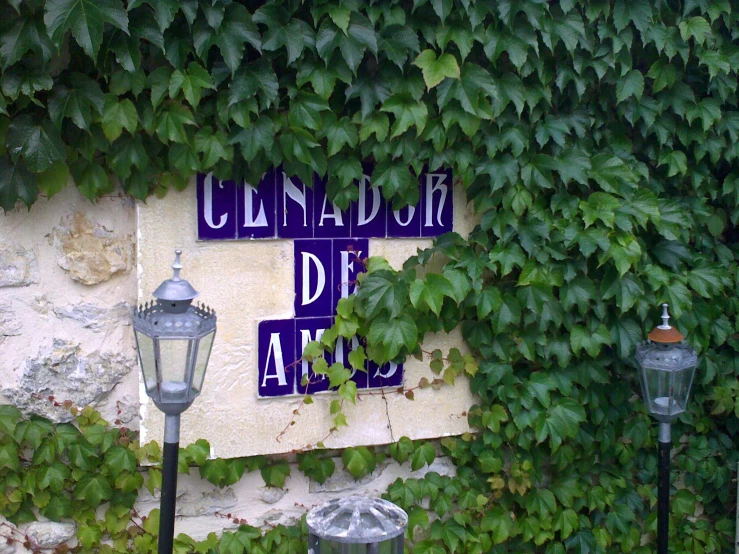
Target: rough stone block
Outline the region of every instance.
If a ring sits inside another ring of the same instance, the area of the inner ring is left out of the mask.
[[[26,414],[36,414],[57,422],[66,422],[72,420],[72,414],[62,406],[56,406],[48,400],[48,396],[54,396],[56,402],[61,403],[68,400],[75,406],[83,407],[101,401],[129,371],[136,368],[136,359],[132,356],[126,356],[117,352],[100,352],[84,353],[78,344],[60,339],[55,339],[51,348],[42,348],[36,357],[28,359],[21,378],[16,384],[1,389],[4,396]]]
[[[82,326],[95,332],[99,332],[109,328],[122,325],[127,326],[131,326],[132,310],[132,306],[126,302],[122,302],[110,308],[107,308],[89,303],[84,303],[70,306],[54,307],[53,310],[56,316],[61,319],[70,319],[76,322]],[[0,305],[0,315],[2,310]]]
[[[27,249],[20,245],[2,241],[0,244],[0,287],[23,287],[39,282],[39,273],[37,259],[33,250]]]
[[[92,285],[107,281],[117,274],[130,272],[134,264],[134,240],[132,235],[117,236],[114,232],[89,219],[84,212],[77,211],[65,215],[51,233],[51,242],[58,250],[58,265],[66,271],[72,279],[86,285]]]
[[[72,522],[37,521],[30,524],[22,530],[36,547],[44,549],[49,549],[54,548],[74,538],[76,533],[76,524]]]

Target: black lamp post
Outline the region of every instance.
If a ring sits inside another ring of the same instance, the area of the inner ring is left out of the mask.
[[[172,554],[173,546],[179,440],[180,430],[180,414],[188,408],[201,391],[216,329],[216,317],[214,311],[203,305],[193,306],[191,301],[199,294],[188,282],[180,278],[179,273],[182,268],[180,261],[181,251],[177,249],[173,277],[163,282],[153,294],[157,302],[141,305],[134,313],[133,323],[139,358],[147,394],[165,415],[161,500],[158,554]]]
[[[668,554],[669,518],[669,475],[671,432],[671,424],[686,408],[697,362],[697,352],[683,342],[683,335],[676,329],[668,324],[668,304],[663,304],[662,323],[649,333],[648,340],[638,345],[636,352],[644,401],[649,412],[659,423],[658,504],[658,554]]]

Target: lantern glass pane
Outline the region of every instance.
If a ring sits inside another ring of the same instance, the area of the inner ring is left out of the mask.
[[[676,415],[684,411],[686,397],[680,397],[680,383],[685,371],[669,371],[651,368],[646,368],[647,383],[649,391],[648,408],[652,414],[667,416]]]
[[[159,339],[161,386],[161,402],[180,402],[187,401],[189,389],[186,377],[189,368],[193,341],[186,339]]]
[[[149,396],[155,395],[158,400],[156,370],[156,362],[154,346],[154,342],[152,338],[137,330],[135,334],[141,367],[146,391]]]
[[[215,333],[215,328],[212,332],[200,339],[198,348],[197,357],[195,362],[192,383],[192,387],[194,394],[198,394],[201,392],[206,370],[214,339]]]
[[[685,409],[689,396],[695,370],[695,366],[690,366],[681,371],[679,377],[676,377],[676,383],[675,396],[680,405]]]

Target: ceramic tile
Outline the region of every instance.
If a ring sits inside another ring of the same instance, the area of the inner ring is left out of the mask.
[[[366,370],[367,366],[367,361],[364,365],[364,371],[358,370],[354,370],[350,364],[348,356],[350,352],[357,349],[359,345],[359,341],[355,336],[350,340],[341,337],[337,342],[334,354],[334,361],[342,363],[347,368],[353,371],[351,380],[355,382],[358,389],[366,389],[368,386],[368,374]]]
[[[237,198],[236,183],[232,181],[220,181],[211,174],[199,174],[197,178],[198,232],[198,240],[220,240],[236,238],[237,215]]]
[[[295,359],[302,358],[302,353],[306,345],[312,341],[320,341],[324,331],[330,327],[333,321],[331,317],[321,317],[317,318],[296,318],[295,333],[297,349]],[[314,374],[312,368],[312,363],[302,360],[297,364],[296,381],[296,390],[301,394],[312,394],[319,392],[328,390],[329,380],[327,376]],[[333,363],[333,354],[327,352],[324,357],[329,366]]]
[[[370,172],[365,165],[365,174],[359,184],[359,197],[357,201],[352,203],[350,207],[351,215],[351,236],[361,238],[385,238],[387,230],[387,218],[388,208],[380,188],[371,186]]]
[[[332,260],[333,264],[332,275],[332,291],[333,299],[332,306],[334,311],[340,298],[346,298],[350,295],[356,293],[356,281],[358,274],[367,271],[361,261],[369,256],[369,239],[333,239],[332,244]]]
[[[270,320],[260,322],[258,326],[258,394],[262,397],[273,397],[294,394],[295,390],[295,365],[292,365],[295,360],[295,320],[289,319],[287,320]]]
[[[276,180],[277,228],[278,238],[313,238],[313,191],[296,176],[289,176],[282,170],[278,168]]]
[[[239,216],[237,230],[238,238],[256,239],[273,238],[277,237],[276,227],[275,184],[276,174],[275,170],[270,170],[263,177],[256,188],[246,183],[238,186],[238,210]]]
[[[314,201],[313,217],[314,219],[314,238],[327,238],[350,237],[350,231],[351,211],[342,211],[328,199],[326,192],[326,180],[319,178],[317,174],[314,177],[313,197]]]
[[[295,273],[295,317],[309,317],[328,316],[332,314],[332,274],[331,251],[332,240],[294,240]]]
[[[368,366],[369,388],[398,387],[403,384],[403,364],[397,364],[390,362],[380,367],[373,362],[368,361]]]
[[[452,174],[451,170],[440,170],[433,172],[422,174],[420,181],[421,191],[421,233],[423,237],[429,237],[438,236],[447,232],[451,232],[453,227],[453,205]]]
[[[421,201],[415,206],[407,206],[399,210],[389,211],[387,225],[387,238],[412,238],[421,236]]]

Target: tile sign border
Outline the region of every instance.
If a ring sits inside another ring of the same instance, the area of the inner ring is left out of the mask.
[[[197,213],[198,241],[222,241],[290,239],[294,240],[295,282],[294,318],[262,321],[258,324],[258,396],[264,398],[316,393],[329,390],[327,377],[312,373],[312,364],[299,360],[307,342],[318,340],[331,325],[338,301],[356,292],[356,277],[365,270],[360,260],[369,256],[369,238],[429,238],[453,231],[452,172],[446,169],[422,173],[419,178],[419,204],[394,211],[386,202],[379,188],[371,185],[371,167],[365,165],[365,174],[359,184],[359,198],[344,212],[328,199],[325,180],[314,174],[312,188],[278,168],[267,171],[257,187],[231,180],[218,180],[211,174],[199,174],[197,180]],[[352,378],[359,389],[397,387],[403,384],[403,365],[390,362],[380,367],[368,360],[365,372],[354,371]],[[359,345],[355,339],[339,341],[334,353],[327,353],[327,363],[341,362],[349,369],[348,353]]]

